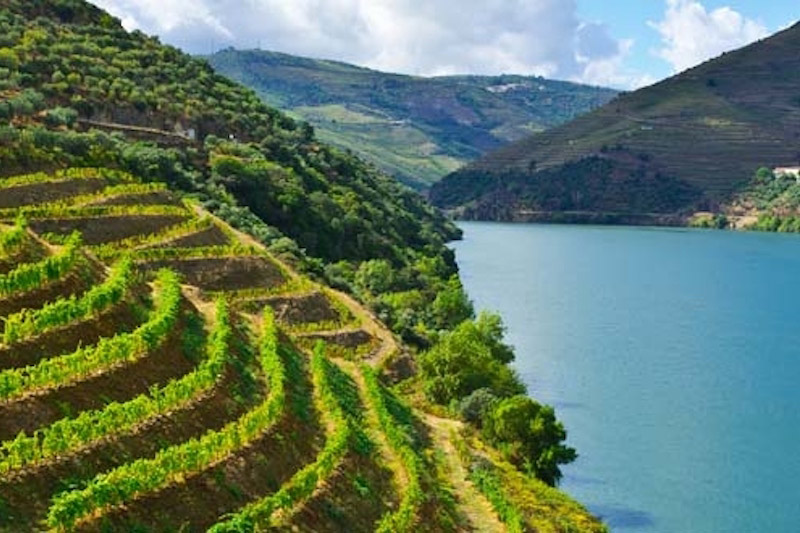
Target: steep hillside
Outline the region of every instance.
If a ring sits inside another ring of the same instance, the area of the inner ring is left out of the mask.
[[[800,24],[765,40],[723,56],[650,87],[618,97],[607,105],[569,123],[494,152],[462,171],[450,175],[430,195],[437,205],[455,210],[467,217],[507,219],[562,218],[657,221],[660,215],[679,215],[665,219],[675,221],[694,210],[714,210],[736,190],[748,182],[758,168],[792,165],[800,161],[800,99],[797,92],[800,85]]]
[[[471,529],[479,521],[504,530],[508,509],[514,509],[514,524],[602,531],[602,526],[573,501],[515,470],[499,456],[481,458],[481,476],[499,476],[484,497],[480,478],[469,477],[469,461],[453,473],[433,451],[459,445],[462,454],[487,454],[479,444],[465,445],[454,431],[429,437],[423,419],[380,381],[377,369],[399,355],[394,336],[353,300],[297,274],[248,236],[238,232],[164,184],[144,183],[118,170],[72,168],[66,171],[15,176],[0,180],[0,194],[7,204],[0,212],[0,255],[5,265],[0,275],[0,362],[0,531],[57,530],[104,531],[248,531],[268,529],[313,531],[441,531]],[[448,494],[454,481],[471,489],[475,494]],[[513,494],[506,494],[504,476],[516,476]],[[491,504],[499,493],[505,496],[497,518]],[[56,200],[50,203],[31,203],[41,193]],[[541,503],[526,510],[522,501]]]
[[[553,410],[530,399],[508,365],[514,355],[502,342],[502,327],[496,318],[475,317],[444,242],[459,233],[418,197],[354,157],[317,142],[312,132],[259,101],[255,94],[213,73],[208,65],[140,33],[127,34],[117,20],[79,0],[0,0],[0,531],[252,531],[270,529],[301,531],[457,531],[493,523],[493,528],[604,531],[601,523],[554,488],[561,465],[575,458]],[[467,417],[450,405],[477,401],[481,409]],[[523,424],[514,431],[499,431],[507,416]],[[329,284],[345,289],[379,312],[380,320],[359,302]],[[467,438],[466,459],[460,463],[454,451]],[[446,423],[454,432],[433,431]]]
[[[750,182],[738,192],[716,212],[698,212],[690,219],[690,224],[697,227],[724,229],[739,229],[776,232],[800,232],[800,180],[797,172],[775,172],[768,168],[761,168]]]
[[[216,70],[252,88],[268,103],[314,125],[322,139],[342,148],[351,149],[414,188],[422,188],[491,150],[535,132],[550,128],[607,102],[615,95],[615,91],[534,77],[512,76],[459,76],[424,78],[384,73],[338,62],[310,59],[266,51],[228,49],[207,57]]]

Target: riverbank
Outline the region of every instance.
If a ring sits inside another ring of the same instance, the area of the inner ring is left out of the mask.
[[[679,213],[671,214],[574,211],[539,211],[517,210],[501,216],[486,217],[474,216],[451,212],[447,214],[457,222],[490,222],[588,225],[670,227],[782,233],[800,233],[800,216],[759,213],[731,214],[711,212]]]
[[[800,265],[800,239],[754,232],[672,231],[667,229],[479,223],[461,223],[465,240],[453,244],[464,285],[477,308],[500,312],[508,328],[507,339],[518,355],[514,366],[536,398],[553,406],[568,430],[568,442],[580,452],[579,460],[565,468],[561,488],[602,518],[615,533],[670,533],[676,531],[795,531],[800,516],[790,497],[793,479],[800,475],[800,461],[790,452],[800,427],[798,397],[794,393],[797,364],[794,347],[800,340],[790,307],[800,293],[796,273]]]

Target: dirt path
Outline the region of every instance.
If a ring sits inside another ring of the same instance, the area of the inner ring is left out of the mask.
[[[379,340],[381,346],[366,362],[372,366],[377,366],[388,357],[399,350],[399,346],[393,334],[379,322],[375,316],[357,301],[350,296],[340,291],[332,289],[327,289],[327,292],[344,304],[348,309],[356,318],[361,323],[361,327],[371,335]]]
[[[356,383],[361,401],[365,409],[365,424],[369,435],[378,446],[379,452],[385,463],[393,471],[398,496],[402,497],[408,484],[408,474],[397,454],[390,445],[381,427],[378,415],[370,401],[365,380],[361,371],[355,363],[338,359],[336,362]]]
[[[471,530],[478,532],[503,532],[507,531],[506,527],[499,519],[489,502],[467,478],[467,471],[462,464],[454,445],[451,440],[450,435],[452,431],[458,431],[462,424],[455,420],[441,418],[426,413],[425,420],[431,431],[431,437],[434,442],[435,448],[441,451],[443,456],[443,465],[449,475],[448,477],[453,486],[459,511],[468,521]]]

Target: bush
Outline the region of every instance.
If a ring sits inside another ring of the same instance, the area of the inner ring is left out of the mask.
[[[482,427],[484,417],[488,415],[498,400],[497,396],[488,388],[482,388],[472,392],[472,393],[460,401],[458,409],[461,418],[465,421],[473,424],[478,427]]]
[[[387,292],[391,289],[394,283],[394,272],[390,263],[385,260],[370,260],[362,263],[359,267],[355,275],[355,281],[356,287],[359,291],[372,293],[376,295]]]
[[[51,127],[66,126],[72,126],[78,118],[78,112],[71,108],[59,107],[47,111],[45,118],[45,122]]]
[[[462,322],[474,316],[474,310],[472,304],[464,290],[458,276],[453,276],[448,282],[444,289],[440,290],[432,304],[431,308],[435,327],[439,329],[450,329],[456,326]]]
[[[562,475],[558,465],[570,463],[578,457],[575,450],[562,444],[566,439],[566,431],[563,426],[556,418],[552,407],[543,406],[526,396],[519,395],[499,401],[484,420],[483,434],[487,441],[501,449],[508,460],[518,467],[526,470],[551,486],[555,486]]]
[[[19,63],[18,57],[14,51],[8,48],[0,48],[0,67],[5,68],[11,71],[17,70]]]
[[[420,368],[426,394],[432,401],[442,404],[447,404],[462,399],[478,389],[486,388],[496,395],[502,397],[524,393],[525,389],[513,370],[506,365],[513,360],[513,350],[502,342],[503,326],[499,316],[483,312],[476,321],[465,321],[451,332],[444,333],[432,349],[422,355],[420,359]]]

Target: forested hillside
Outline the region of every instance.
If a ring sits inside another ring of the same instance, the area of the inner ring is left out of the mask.
[[[216,70],[252,88],[268,103],[314,125],[321,139],[341,148],[350,149],[415,189],[425,188],[445,175],[492,150],[536,132],[555,126],[606,103],[616,94],[614,90],[526,76],[463,76],[419,77],[385,73],[338,62],[304,58],[269,51],[227,49],[207,57]]]
[[[601,108],[564,125],[503,148],[444,179],[430,194],[434,203],[469,218],[683,223],[695,210],[717,212],[762,167],[796,166],[800,160],[797,133],[800,117],[800,103],[797,88],[800,84],[800,25],[796,25],[769,38],[710,61],[650,87],[622,95]]]
[[[475,317],[445,243],[459,232],[422,199],[356,158],[318,142],[311,129],[262,104],[254,93],[214,73],[208,65],[139,32],[127,33],[116,19],[80,0],[0,0],[0,343],[0,531],[69,530],[92,531],[249,531],[270,529],[311,531],[456,531],[490,523],[493,529],[602,531],[604,526],[555,488],[561,466],[575,458],[552,409],[530,399],[508,364],[513,358],[497,316]]]

